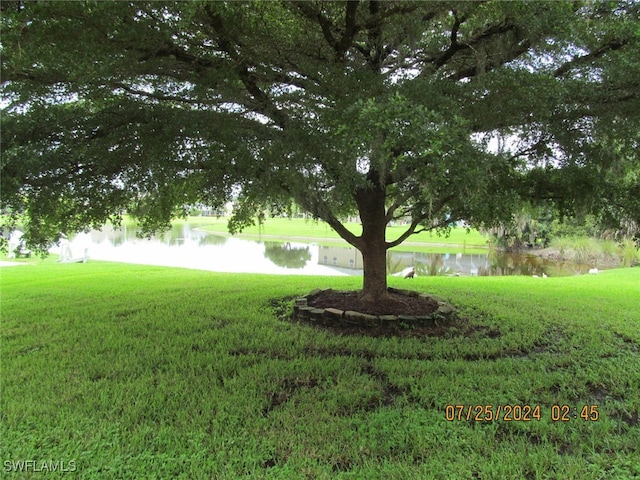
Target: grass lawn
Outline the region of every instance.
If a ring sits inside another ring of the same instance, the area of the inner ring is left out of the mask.
[[[527,277],[427,277],[408,280],[390,277],[390,284],[438,294],[454,303],[474,328],[453,330],[443,337],[379,338],[337,336],[323,330],[279,320],[272,309],[273,299],[303,294],[316,287],[359,288],[360,278],[241,275],[99,262],[63,265],[47,261],[1,269],[1,342],[0,459],[3,478],[41,478],[42,462],[74,470],[66,474],[47,472],[46,478],[151,479],[183,478],[348,479],[628,479],[640,477],[640,307],[640,268],[603,271],[598,275],[539,279]],[[501,418],[491,421],[446,420],[450,404],[469,406],[502,406]],[[504,405],[539,407],[540,419],[523,420],[520,407],[512,410],[510,420],[504,418]],[[577,408],[561,421],[565,405]],[[587,420],[579,417],[582,407],[587,406]]]

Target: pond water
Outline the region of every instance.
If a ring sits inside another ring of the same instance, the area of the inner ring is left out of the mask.
[[[325,246],[312,243],[262,241],[237,238],[227,235],[214,234],[198,229],[196,225],[181,224],[162,235],[151,239],[137,238],[137,229],[129,225],[117,230],[107,226],[102,229],[78,234],[68,241],[63,241],[60,246],[52,247],[51,252],[61,254],[61,258],[79,260],[85,256],[89,259],[120,262],[178,267],[224,272],[311,275],[362,275],[362,257],[356,249],[336,243],[332,246]],[[388,274],[400,275],[413,267],[417,276],[434,275],[547,275],[551,276],[570,275],[587,272],[588,266],[553,263],[532,255],[516,255],[489,251],[485,254],[444,253],[405,252],[390,250],[387,256]]]

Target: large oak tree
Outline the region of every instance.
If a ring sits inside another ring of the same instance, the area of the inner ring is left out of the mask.
[[[23,221],[30,245],[44,247],[61,234],[119,219],[124,210],[137,216],[148,231],[159,229],[189,204],[202,203],[217,206],[237,195],[231,229],[240,229],[261,211],[288,207],[292,199],[313,216],[326,222],[364,255],[364,297],[375,300],[386,295],[386,251],[423,229],[444,228],[461,219],[478,226],[505,222],[523,202],[555,202],[564,210],[586,209],[619,220],[640,220],[640,175],[638,165],[640,73],[639,5],[631,1],[583,2],[401,2],[372,0],[344,2],[314,1],[272,2],[65,2],[27,1],[2,3],[2,200],[7,222]],[[340,219],[357,211],[363,227],[360,235],[349,232]],[[407,230],[397,238],[385,238],[386,226],[399,219],[406,220]]]

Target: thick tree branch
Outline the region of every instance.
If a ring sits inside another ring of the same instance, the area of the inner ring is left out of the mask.
[[[447,76],[452,80],[460,80],[464,78],[470,78],[493,70],[513,60],[529,50],[531,42],[528,38],[516,39],[522,35],[521,28],[517,25],[506,20],[499,24],[488,27],[465,42],[458,41],[457,37],[459,26],[452,29],[452,39],[455,38],[456,44],[452,43],[448,49],[439,56],[430,60],[437,69],[448,64],[452,59],[457,58],[456,53],[463,51],[470,51],[474,54],[468,58],[474,60],[471,64],[467,61]],[[484,46],[488,44],[495,39],[505,35],[512,35],[516,37],[509,43],[510,49],[501,51],[501,55],[494,55],[491,59],[480,56]],[[464,18],[455,21],[462,23]]]
[[[435,207],[431,206],[427,211],[423,211],[418,214],[411,208],[406,209],[406,213],[413,213],[412,222],[406,231],[402,235],[392,242],[387,242],[387,249],[399,245],[412,235],[422,232],[422,231],[434,229],[457,220],[453,220],[450,218],[445,221],[427,228],[417,229],[420,223],[430,218],[442,210],[445,205],[455,198],[455,194],[450,194],[439,199]]]
[[[417,232],[417,228],[421,222],[428,218],[428,215],[424,215],[414,218],[410,225],[396,240],[389,242],[385,243],[387,249],[389,249],[399,245],[412,235],[424,230],[424,228]]]
[[[367,26],[369,43],[370,45],[366,57],[373,71],[378,73],[383,59],[382,32],[381,21],[376,22],[370,22]],[[369,12],[372,17],[376,17],[380,9],[380,5],[378,1],[371,0],[369,4]]]
[[[284,129],[288,122],[287,116],[279,109],[275,106],[269,97],[258,85],[258,80],[257,75],[253,74],[246,60],[241,57],[236,48],[236,46],[227,35],[225,26],[220,15],[213,12],[209,4],[205,8],[211,25],[218,35],[218,41],[220,46],[230,57],[236,64],[236,74],[253,100],[253,109],[273,120],[279,127]]]
[[[571,60],[565,63],[555,70],[554,75],[557,78],[564,75],[574,68],[588,63],[602,56],[611,51],[617,50],[623,47],[629,43],[628,40],[622,39],[612,39],[595,50],[585,55],[575,57]]]
[[[348,0],[346,5],[345,16],[345,27],[342,37],[336,46],[336,50],[339,58],[344,58],[345,53],[352,46],[355,35],[359,32],[359,27],[356,22],[356,14],[359,3],[359,0]],[[373,4],[374,0],[372,0]]]
[[[447,77],[453,80],[461,80],[465,78],[471,78],[486,73],[490,72],[515,59],[529,50],[531,46],[531,42],[527,40],[523,40],[520,44],[501,59],[487,62],[480,69],[478,63],[475,63],[468,67],[455,72]]]
[[[346,2],[345,13],[345,22],[342,35],[337,39],[338,30],[328,17],[314,7],[310,2],[304,1],[299,1],[295,3],[301,13],[308,19],[317,22],[321,29],[324,37],[327,42],[335,52],[336,58],[339,62],[344,61],[346,52],[352,46],[355,36],[361,28],[356,21],[356,14],[359,4],[359,0],[350,0]]]
[[[149,49],[143,49],[137,46],[129,47],[125,49],[139,53],[138,61],[142,63],[157,58],[171,58],[183,63],[184,63],[198,71],[207,68],[214,68],[220,66],[220,62],[214,62],[213,60],[201,58],[189,53],[170,42],[167,42],[163,47],[151,50]]]
[[[298,189],[294,188],[298,183],[294,181],[285,182],[279,180],[277,187],[294,199],[297,203],[315,218],[320,219],[328,224],[346,241],[351,245],[360,250],[363,245],[361,237],[357,236],[348,230],[341,221],[337,218],[328,204],[317,194],[314,195],[305,189]]]
[[[335,49],[338,42],[333,36],[331,23],[329,19],[319,11],[314,8],[311,2],[303,1],[297,1],[293,3],[303,15],[307,19],[318,23],[327,42],[331,47]]]
[[[416,191],[410,190],[396,198],[396,199],[388,208],[386,213],[385,220],[387,224],[391,221],[398,217],[394,216],[394,215],[398,208],[402,207],[404,204],[416,194]]]
[[[339,235],[342,238],[351,245],[360,250],[362,246],[361,236],[360,238],[348,230],[344,225],[335,215],[327,204],[322,200],[318,198],[311,199],[308,194],[300,195],[294,195],[294,197],[299,204],[316,218],[318,218],[324,221],[332,227]]]
[[[448,48],[438,56],[430,61],[437,70],[448,62],[458,51],[471,48],[468,44],[462,44],[458,42],[458,35],[460,27],[465,21],[467,17],[459,18],[455,10],[453,12],[455,20],[451,30],[450,39],[450,44]]]
[[[197,99],[192,99],[190,98],[147,91],[134,88],[121,82],[115,82],[111,84],[114,88],[123,90],[131,94],[160,101],[166,101],[189,104],[192,105],[218,105],[221,101],[206,101],[201,98]]]

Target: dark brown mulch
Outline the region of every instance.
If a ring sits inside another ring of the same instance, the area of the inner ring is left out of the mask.
[[[390,293],[389,299],[379,299],[374,303],[362,301],[359,292],[342,292],[330,291],[328,292],[322,292],[312,299],[308,301],[308,305],[318,308],[334,308],[340,310],[346,311],[350,310],[373,315],[409,315],[413,316],[428,315],[432,313],[438,309],[438,304],[433,300],[417,297],[412,297],[395,293]]]

